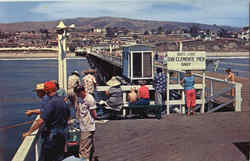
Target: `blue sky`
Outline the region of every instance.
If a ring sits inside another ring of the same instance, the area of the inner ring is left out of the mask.
[[[0,0],[0,23],[7,23],[29,21],[42,21],[59,20],[67,18],[86,17],[99,17],[103,16],[122,17],[136,19],[168,21],[191,22],[209,24],[226,25],[240,27],[248,26],[249,22],[249,0],[45,0],[41,1],[33,0],[17,1],[13,0]]]

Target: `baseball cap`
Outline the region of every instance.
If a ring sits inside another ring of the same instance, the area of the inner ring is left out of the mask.
[[[56,92],[57,89],[56,84],[50,81],[48,81],[44,83],[44,91],[47,92]]]

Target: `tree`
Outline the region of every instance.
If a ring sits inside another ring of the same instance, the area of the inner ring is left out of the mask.
[[[190,29],[190,33],[192,37],[197,37],[199,35],[199,31],[200,31],[199,25],[193,24],[195,25],[192,25]]]
[[[164,30],[162,26],[161,26],[157,28],[157,34],[159,34],[163,33]]]
[[[170,30],[166,30],[165,33],[165,35],[168,35],[172,33],[172,31]]]
[[[144,35],[149,35],[149,31],[147,29],[144,33]]]

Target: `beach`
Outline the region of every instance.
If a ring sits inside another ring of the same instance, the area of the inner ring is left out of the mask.
[[[12,59],[13,58],[54,58],[58,57],[58,53],[53,52],[47,53],[43,52],[39,53],[41,52],[35,53],[30,53],[26,52],[28,53],[21,52],[23,53],[18,52],[14,52],[12,53],[0,53],[0,58],[8,58]],[[71,53],[67,53],[67,57],[75,56],[75,53],[69,52]]]

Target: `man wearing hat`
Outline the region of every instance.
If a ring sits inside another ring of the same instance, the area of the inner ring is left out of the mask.
[[[105,91],[105,93],[108,97],[108,100],[104,101],[100,101],[100,104],[106,104],[112,108],[117,109],[123,104],[123,96],[121,86],[120,88],[121,83],[115,76],[111,78],[106,84],[110,87],[108,91]]]
[[[77,108],[77,97],[75,93],[74,92],[74,88],[78,86],[79,84],[80,86],[80,75],[78,71],[76,70],[72,72],[68,79],[68,87],[67,92],[69,99],[73,106],[76,112]]]
[[[21,135],[24,137],[31,135],[32,133],[33,132],[39,128],[44,124],[45,126],[48,130],[48,134],[44,137],[44,142],[42,143],[41,154],[41,158],[39,158],[43,161],[61,161],[64,157],[64,149],[66,137],[66,132],[67,122],[69,118],[70,114],[70,113],[69,109],[68,109],[63,96],[57,96],[56,93],[57,87],[56,89],[56,84],[52,82],[45,82],[44,85],[44,90],[50,99],[43,109],[40,110],[40,117],[29,130]]]
[[[49,100],[49,98],[46,94],[44,90],[44,83],[38,83],[33,91],[36,91],[37,96],[40,98],[41,98],[41,104],[40,108],[30,110],[28,110],[24,113],[28,116],[31,116],[33,114],[40,114],[40,109],[41,109],[45,106],[43,105],[46,105]]]

